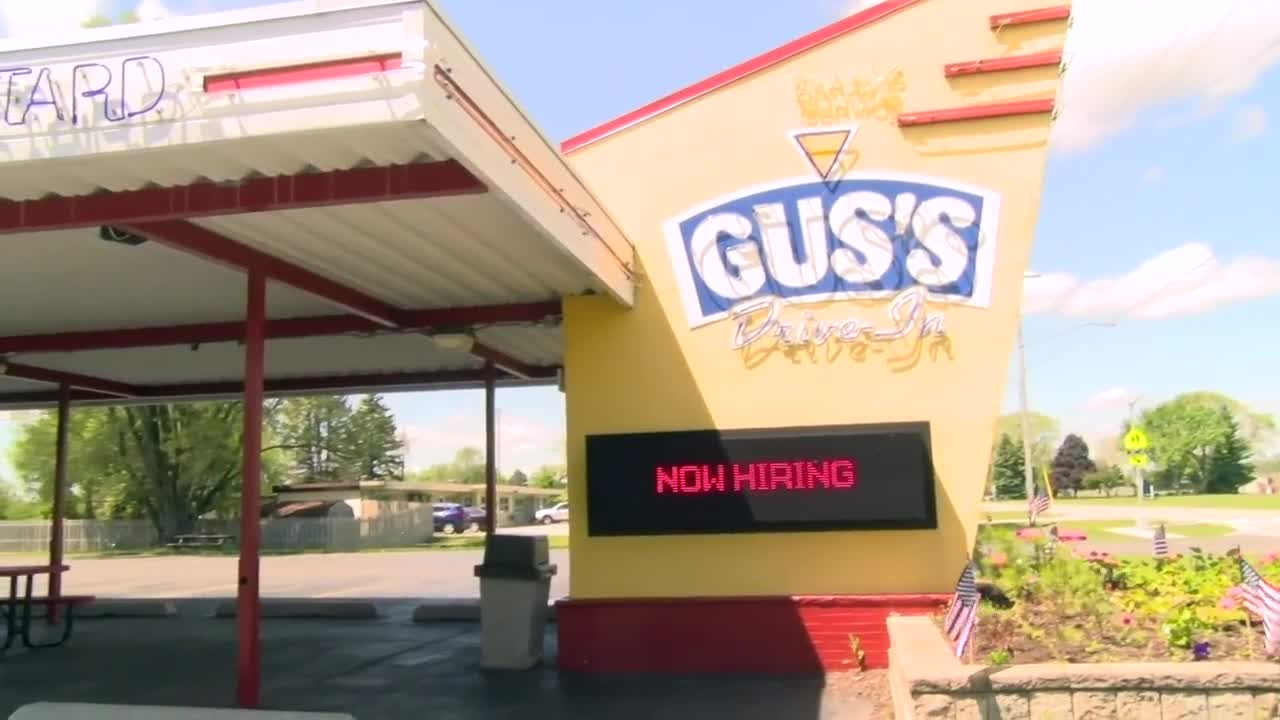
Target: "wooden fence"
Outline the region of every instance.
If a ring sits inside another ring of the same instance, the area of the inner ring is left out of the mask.
[[[354,551],[363,548],[409,546],[430,540],[432,533],[432,511],[430,505],[419,508],[368,518],[273,518],[262,521],[262,549],[273,551],[296,551],[309,550]],[[159,538],[151,522],[142,520],[69,520],[64,523],[64,549],[70,553],[138,550],[158,545]],[[0,521],[0,554],[42,552],[48,549],[51,535],[49,522],[45,521]],[[197,523],[196,532],[239,535],[239,521],[202,520]]]

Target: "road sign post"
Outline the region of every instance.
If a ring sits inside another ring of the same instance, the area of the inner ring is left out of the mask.
[[[1131,427],[1123,439],[1124,448],[1128,456],[1129,464],[1133,468],[1135,485],[1139,506],[1141,507],[1145,500],[1145,484],[1143,471],[1150,463],[1149,450],[1149,439],[1144,429],[1139,427]],[[1139,527],[1146,527],[1145,518],[1141,510],[1135,524]]]

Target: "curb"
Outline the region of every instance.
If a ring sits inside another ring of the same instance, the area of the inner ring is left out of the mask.
[[[96,600],[75,610],[75,620],[90,619],[159,618],[170,617],[177,617],[179,614],[176,603],[171,601],[153,600]],[[32,617],[44,617],[46,612],[43,608],[33,608]]]
[[[481,618],[480,603],[479,599],[461,598],[449,598],[425,601],[414,608],[412,615],[412,622],[417,623],[446,622],[478,622]],[[556,605],[552,603],[547,606],[547,622],[556,622]]]
[[[344,601],[289,600],[262,600],[260,604],[262,618],[358,620],[376,619],[378,615],[377,607],[372,602]],[[237,603],[233,601],[222,601],[215,607],[213,618],[233,618],[237,616]]]

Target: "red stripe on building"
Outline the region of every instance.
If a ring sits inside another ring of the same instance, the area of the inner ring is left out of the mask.
[[[1063,54],[1061,49],[1039,53],[1016,55],[953,63],[944,66],[945,76],[954,77],[1036,68],[1060,66]]]
[[[400,53],[386,53],[381,55],[342,59],[288,66],[268,68],[211,75],[204,78],[204,91],[209,93],[220,92],[229,92],[323,81],[381,73],[401,67],[402,59]]]
[[[977,105],[899,114],[898,119],[898,127],[914,127],[935,124],[1038,114],[1052,113],[1054,109],[1054,98],[1046,98],[1033,100]]]
[[[990,27],[994,29],[1048,22],[1067,20],[1070,16],[1071,5],[1061,5],[1030,10],[998,14],[990,17]]]

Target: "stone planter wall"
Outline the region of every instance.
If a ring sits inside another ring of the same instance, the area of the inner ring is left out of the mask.
[[[897,720],[1232,720],[1280,720],[1280,664],[1259,662],[1045,664],[998,666],[964,665],[954,656],[947,640],[929,617],[892,617],[888,618],[890,677]]]

